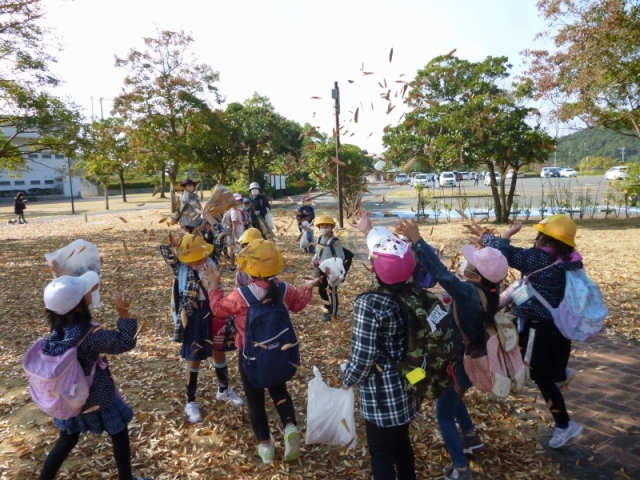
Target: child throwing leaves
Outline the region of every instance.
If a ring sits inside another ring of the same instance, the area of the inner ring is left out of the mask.
[[[174,320],[175,324],[173,341],[182,344],[180,354],[186,361],[186,388],[187,402],[185,410],[189,423],[199,423],[202,419],[196,397],[200,362],[213,356],[215,372],[219,383],[216,399],[230,401],[236,407],[242,406],[243,402],[228,385],[228,363],[225,352],[213,350],[211,326],[212,315],[207,298],[207,291],[201,282],[206,266],[216,266],[210,256],[214,246],[209,244],[199,235],[188,234],[183,236],[180,234],[172,239],[172,245],[160,245],[160,253],[178,281],[174,283]],[[174,251],[174,247],[178,247],[177,256]]]
[[[321,298],[326,304],[324,313],[322,317],[322,321],[329,322],[333,318],[337,319],[338,307],[339,303],[338,296],[338,285],[330,285],[326,274],[319,269],[320,264],[324,261],[336,257],[344,261],[345,255],[339,239],[333,235],[333,229],[335,226],[335,222],[331,216],[323,215],[316,219],[315,223],[320,232],[317,243],[318,248],[315,253],[311,261],[311,267],[314,271],[313,278],[320,279],[319,292]]]
[[[210,284],[209,301],[214,314],[221,317],[235,316],[237,332],[236,337],[236,346],[241,353],[245,349],[246,321],[251,297],[263,303],[268,298],[271,302],[282,303],[290,312],[299,312],[307,305],[311,298],[311,288],[317,281],[307,281],[300,291],[276,278],[276,274],[283,268],[284,262],[281,254],[272,242],[260,239],[253,241],[238,253],[238,265],[250,278],[246,287],[238,288],[225,297],[220,287],[221,270],[207,269],[207,278]],[[258,454],[265,464],[271,463],[275,455],[274,446],[271,438],[265,406],[265,388],[258,388],[251,383],[245,371],[243,360],[244,354],[239,354],[239,370],[247,402],[250,422],[259,445]],[[289,462],[299,459],[300,453],[300,437],[296,424],[295,408],[285,382],[268,388],[269,393],[281,420],[284,431],[285,450],[284,461]]]
[[[91,323],[92,317],[88,307],[92,302],[92,293],[99,286],[99,276],[94,272],[90,271],[79,277],[62,276],[55,279],[47,285],[43,294],[47,318],[51,333],[42,345],[42,354],[52,356],[60,356],[70,348],[77,347],[77,358],[85,376],[90,376],[95,371],[88,398],[79,415],[63,420],[54,418],[54,423],[60,430],[59,438],[46,458],[39,479],[44,480],[53,479],[66,458],[76,445],[81,433],[91,432],[99,435],[104,432],[110,434],[119,480],[141,480],[132,476],[128,424],[133,419],[133,411],[121,398],[113,379],[107,362],[99,357],[103,354],[120,354],[133,349],[136,344],[137,321],[128,315],[132,297],[120,293],[115,296],[114,301],[119,317],[116,331],[100,328]]]

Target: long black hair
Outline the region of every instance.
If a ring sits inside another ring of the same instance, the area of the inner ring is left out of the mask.
[[[493,325],[495,322],[494,318],[499,309],[500,293],[499,285],[489,280],[482,276],[477,272],[481,277],[481,286],[487,300],[487,307],[485,313],[485,317],[486,321],[489,325]]]
[[[575,249],[569,245],[563,242],[552,237],[542,233],[538,233],[537,239],[538,241],[538,246],[543,247],[550,247],[554,251],[555,255],[561,258],[562,260],[569,261],[569,256],[573,253]]]
[[[90,325],[92,318],[91,313],[87,304],[86,303],[84,298],[82,298],[79,304],[67,313],[62,315],[48,309],[45,309],[47,317],[47,321],[52,331],[53,330],[60,330],[67,326],[76,325]]]
[[[283,293],[278,287],[277,283],[275,281],[275,277],[268,277],[268,286],[267,291],[264,298],[265,300],[269,299],[269,301],[277,303],[281,303],[283,300]]]

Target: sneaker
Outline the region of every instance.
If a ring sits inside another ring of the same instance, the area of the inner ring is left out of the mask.
[[[285,428],[284,437],[285,445],[284,462],[292,462],[300,458],[300,435],[298,430],[296,426],[291,424]]]
[[[149,477],[144,477],[146,478],[135,476],[131,478],[133,479],[131,480],[153,480]]]
[[[471,435],[463,434],[462,439],[464,453],[471,455],[483,452],[486,449],[477,432],[478,431],[474,431]]]
[[[556,384],[559,389],[561,389],[564,387],[568,387],[569,383],[576,377],[576,374],[571,370],[567,368],[566,371],[566,380],[563,382],[557,382]]]
[[[269,464],[272,462],[275,455],[275,450],[273,442],[269,442],[271,443],[267,446],[262,445],[264,444],[259,444],[258,449],[258,454],[262,460],[263,464]]]
[[[473,480],[473,476],[470,467],[468,466],[464,468],[457,468],[453,466],[449,465],[443,469],[444,477],[445,480]]]
[[[584,428],[573,421],[570,421],[568,428],[562,429],[556,427],[554,434],[552,438],[549,442],[549,447],[554,448],[559,448],[567,444],[571,440],[581,434]]]
[[[229,402],[231,402],[234,407],[238,408],[244,405],[244,401],[230,388],[228,388],[223,392],[218,391],[216,394],[216,400],[223,400]]]
[[[327,313],[324,313],[322,316],[321,320],[324,322],[330,322],[331,320],[331,315]]]
[[[202,422],[202,418],[200,413],[199,406],[197,402],[188,402],[185,408],[185,413],[187,417],[189,423],[197,423]]]

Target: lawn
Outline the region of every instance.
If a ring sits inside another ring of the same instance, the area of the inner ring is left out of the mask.
[[[130,427],[134,473],[159,479],[190,478],[268,478],[369,479],[370,473],[362,417],[356,412],[358,443],[356,450],[318,445],[304,445],[300,464],[286,465],[278,461],[267,467],[260,463],[246,412],[215,401],[215,377],[211,362],[204,362],[200,377],[199,401],[204,416],[210,415],[209,422],[190,426],[184,420],[184,365],[178,358],[179,346],[170,341],[172,327],[167,318],[172,277],[157,251],[166,234],[166,223],[159,223],[162,215],[151,210],[84,217],[0,229],[0,288],[5,314],[0,326],[0,375],[4,378],[0,393],[0,479],[34,479],[57,436],[57,428],[32,403],[20,362],[25,351],[36,338],[48,334],[43,317],[42,292],[51,275],[42,256],[80,238],[96,243],[105,260],[100,291],[105,305],[96,310],[95,321],[114,329],[117,314],[108,299],[119,283],[134,296],[134,307],[148,324],[133,352],[109,358],[121,392],[137,414]],[[532,412],[532,406],[520,396],[498,401],[472,390],[466,398],[488,450],[471,463],[479,477],[548,479],[557,477],[555,469],[530,435],[542,422],[533,415],[520,420],[512,414]],[[638,319],[638,262],[634,254],[640,227],[637,219],[630,220],[588,221],[579,223],[578,245],[590,274],[600,285],[610,308],[609,329],[640,338],[640,323]],[[341,291],[340,321],[328,324],[320,322],[321,303],[316,299],[304,312],[291,315],[301,344],[302,368],[289,384],[304,439],[307,383],[312,377],[311,369],[316,364],[330,383],[339,386],[340,366],[350,355],[351,317],[355,296],[370,286],[369,276],[360,263],[352,269]],[[81,437],[80,443],[63,466],[60,478],[117,478],[108,435]],[[420,479],[437,477],[449,460],[435,421],[433,402],[425,402],[422,412],[411,428]],[[308,259],[294,243],[298,233],[291,216],[275,216],[280,231],[277,242],[287,260],[280,278],[299,286],[308,274]],[[465,240],[460,223],[423,226],[423,236],[449,256],[458,252]],[[270,420],[276,440],[276,454],[280,459],[283,451],[281,430],[270,404]],[[349,231],[341,235],[344,242],[355,250],[364,248],[364,238]],[[230,354],[231,386],[243,395],[236,369],[237,353]],[[516,245],[529,246],[535,238],[533,229],[527,228],[515,238]],[[224,287],[231,288],[232,275],[227,270]]]

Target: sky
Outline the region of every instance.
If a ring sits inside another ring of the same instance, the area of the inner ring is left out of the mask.
[[[383,128],[388,124],[396,125],[404,109],[399,98],[392,101],[399,106],[387,115],[387,102],[381,99],[379,82],[386,82],[393,91],[401,85],[396,80],[409,80],[434,57],[456,49],[456,56],[477,62],[488,56],[508,56],[514,76],[523,71],[522,51],[527,48],[540,48],[544,45],[533,37],[546,28],[535,7],[536,0],[322,0],[181,0],[44,0],[48,10],[44,23],[54,28],[63,48],[51,70],[66,82],[56,90],[59,95],[69,95],[90,118],[92,101],[95,115],[100,115],[99,98],[112,99],[121,92],[125,71],[114,67],[114,55],[125,56],[131,48],[141,48],[143,37],[152,36],[157,29],[182,30],[194,36],[193,50],[202,62],[220,72],[219,90],[228,103],[244,101],[255,93],[269,97],[277,112],[302,124],[308,122],[330,135],[335,121],[331,91],[335,81],[339,81],[342,109],[341,120],[347,120],[349,133],[342,138],[343,143],[353,143],[374,153],[380,153]],[[357,107],[360,108],[358,125],[348,121]],[[104,116],[109,115],[112,105],[109,100],[103,100]],[[361,69],[364,62],[364,70],[375,74],[364,76]],[[394,56],[389,63],[390,48]]]

